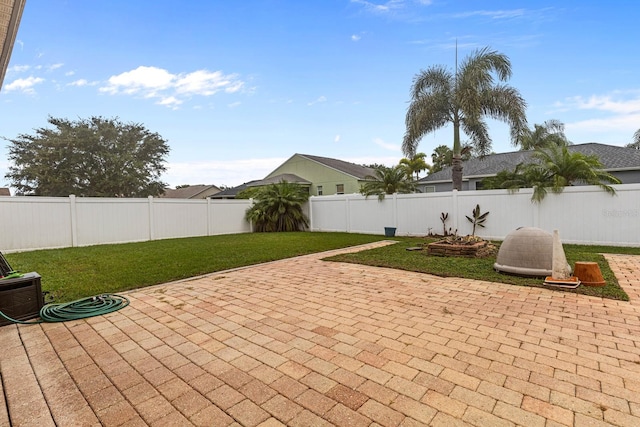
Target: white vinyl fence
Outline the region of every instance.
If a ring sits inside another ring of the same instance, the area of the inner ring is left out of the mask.
[[[475,233],[485,238],[500,240],[520,226],[535,226],[551,232],[558,228],[562,242],[622,246],[640,246],[640,184],[616,185],[617,195],[612,196],[596,187],[579,186],[566,188],[562,194],[549,193],[541,203],[532,203],[530,188],[511,194],[504,190],[449,192],[387,196],[384,200],[358,195],[344,195],[311,197],[306,208],[310,218],[311,231],[335,231],[384,235],[384,227],[395,227],[399,236],[423,236],[429,233],[443,234],[442,213],[449,213],[446,229],[461,235],[471,234],[472,225],[464,216],[471,216],[475,206],[479,205],[482,213],[489,211],[484,228],[478,228]],[[251,200],[216,200],[86,198],[64,198],[36,197],[0,197],[0,251],[7,252],[89,245],[250,232],[252,227],[244,219],[245,210],[251,205]]]
[[[502,240],[510,232],[521,226],[537,227],[551,232],[557,229],[563,242],[595,245],[640,246],[640,184],[616,185],[617,194],[612,196],[597,187],[589,186],[566,187],[562,194],[549,193],[541,203],[531,203],[532,189],[523,189],[511,195],[505,190],[446,192],[387,196],[384,200],[378,201],[376,197],[366,198],[360,195],[318,196],[310,199],[311,231],[340,231],[359,233],[383,234],[385,227],[397,227],[396,235],[423,236],[429,233],[443,234],[443,225],[440,219],[441,213],[448,213],[447,230],[461,235],[472,234],[472,225],[465,216],[472,217],[472,211],[478,204],[482,213],[489,212],[484,228],[476,228],[476,234],[488,239]]]
[[[218,201],[153,198],[141,199],[109,198],[78,198],[71,196],[67,198],[41,197],[0,197],[0,251],[10,252],[39,249],[141,241],[160,239],[251,232],[250,225],[244,219],[244,213],[250,205],[250,200],[222,200]]]

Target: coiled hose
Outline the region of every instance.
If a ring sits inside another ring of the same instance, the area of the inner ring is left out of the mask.
[[[40,320],[30,321],[22,321],[11,318],[0,311],[0,316],[11,322],[21,324],[34,324],[54,322],[61,322],[99,316],[119,310],[129,305],[129,300],[125,297],[115,294],[101,294],[101,295],[84,298],[66,303],[62,303],[48,304],[42,307],[39,313]]]

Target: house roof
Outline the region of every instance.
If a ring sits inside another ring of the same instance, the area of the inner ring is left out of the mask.
[[[246,186],[251,187],[262,186],[272,184],[276,184],[282,181],[304,185],[311,185],[311,182],[294,174],[283,174],[277,175],[273,177],[267,178],[262,180],[254,181]]]
[[[569,151],[576,151],[586,155],[594,155],[598,157],[603,165],[605,170],[609,172],[614,171],[640,169],[640,150],[597,143],[569,145]],[[520,163],[526,163],[530,161],[533,150],[502,153],[488,155],[482,158],[474,158],[463,162],[463,178],[492,176],[503,170],[512,170]],[[421,179],[420,183],[450,182],[452,174],[451,166]]]
[[[9,188],[0,188],[0,196],[11,196]]]
[[[235,187],[228,188],[210,197],[210,198],[215,199],[230,199],[235,198],[236,195],[241,191],[252,185],[260,180],[253,180]]]
[[[210,190],[215,191],[216,194],[220,192],[220,189],[214,185],[192,185],[176,189],[171,189],[167,188],[164,193],[159,197],[166,198],[175,198],[186,199],[205,198],[201,196]]]
[[[358,179],[363,180],[368,176],[374,175],[375,171],[371,168],[337,159],[303,154],[295,154],[308,159],[351,176]]]
[[[0,87],[2,86],[4,78],[10,59],[13,47],[17,34],[20,21],[26,0],[0,0]]]

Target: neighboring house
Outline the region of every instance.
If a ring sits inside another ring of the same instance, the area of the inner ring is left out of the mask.
[[[0,188],[0,196],[11,196],[10,189],[8,188]]]
[[[243,190],[244,190],[256,182],[260,182],[258,180],[254,180],[248,182],[232,188],[228,188],[210,197],[212,199],[235,199],[237,194]]]
[[[310,195],[314,196],[359,193],[361,187],[367,180],[367,176],[374,176],[374,170],[364,166],[336,159],[303,154],[295,154],[262,180],[250,186],[264,185],[285,180],[289,182],[296,182],[308,187]]]
[[[190,199],[204,199],[208,197],[212,196],[221,192],[220,188],[214,185],[189,185],[191,186],[180,187],[182,188],[173,189],[167,188],[164,193],[159,197],[163,198]]]
[[[2,0],[0,3],[0,87],[2,87],[4,78],[10,59],[26,0]]]
[[[568,150],[577,151],[586,155],[596,155],[604,166],[604,170],[615,176],[625,184],[630,183],[640,183],[640,150],[629,148],[596,143],[586,143],[582,144],[570,145]],[[485,178],[494,176],[499,172],[505,170],[513,171],[519,163],[530,163],[533,150],[486,155],[484,158],[474,158],[463,162],[463,175],[462,190],[481,190],[481,181]],[[419,180],[418,187],[422,192],[452,191],[452,171],[450,166]]]

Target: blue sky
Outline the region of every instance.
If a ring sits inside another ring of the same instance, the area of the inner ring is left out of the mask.
[[[335,0],[251,0],[178,2],[161,0],[28,0],[0,96],[0,136],[9,139],[47,125],[47,116],[75,119],[93,116],[118,117],[123,121],[141,123],[167,140],[171,150],[164,179],[169,185],[192,184],[237,185],[266,175],[295,153],[333,157],[357,163],[396,164],[403,156],[400,148],[411,82],[416,73],[437,63],[454,68],[456,39],[459,59],[486,45],[510,57],[513,75],[509,83],[518,89],[528,103],[527,115],[530,125],[554,118],[565,123],[567,137],[574,143],[597,142],[625,146],[640,127],[640,27],[637,23],[638,7],[634,0],[590,1]],[[430,155],[439,144],[451,145],[453,130],[449,127],[424,137],[418,149]],[[490,122],[494,152],[513,151],[507,129],[503,124]],[[0,143],[0,186],[7,185],[7,141]]]

